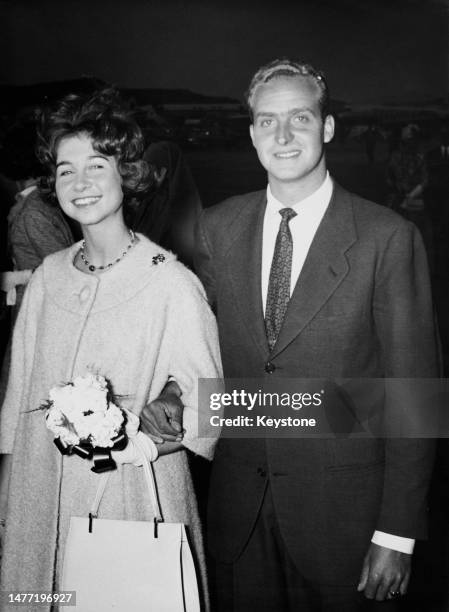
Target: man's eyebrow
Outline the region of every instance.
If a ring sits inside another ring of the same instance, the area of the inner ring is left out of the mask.
[[[260,111],[255,114],[255,118],[263,116],[264,117],[272,117],[276,116],[276,113],[265,111]]]
[[[98,158],[103,159],[106,161],[109,161],[107,157],[101,154],[95,154],[88,157],[89,161],[90,160]],[[71,165],[71,162],[69,161],[62,160],[56,164],[56,168],[57,168],[62,165]]]
[[[307,112],[316,117],[317,113],[313,108],[309,107],[295,107],[290,109],[285,113],[278,113],[266,111],[263,110],[256,113],[254,118],[265,117],[274,117],[280,114],[292,115],[303,112]]]
[[[308,112],[313,115],[316,115],[316,111],[313,108],[309,107],[298,107],[289,110],[289,114],[294,114],[302,112]]]

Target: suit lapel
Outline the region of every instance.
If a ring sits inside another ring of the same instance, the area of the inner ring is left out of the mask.
[[[230,228],[231,241],[227,254],[227,264],[226,268],[229,284],[232,290],[232,296],[245,324],[264,359],[268,353],[268,346],[265,329],[263,313],[261,290],[261,271],[263,222],[266,203],[266,191],[256,193],[248,203]]]
[[[271,354],[273,357],[285,349],[304,328],[336,290],[348,272],[349,268],[345,253],[357,238],[353,217],[350,195],[335,184],[332,198],[328,208],[318,228],[291,298],[280,334]]]

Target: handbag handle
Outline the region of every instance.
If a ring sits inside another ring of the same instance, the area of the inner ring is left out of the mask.
[[[137,438],[134,438],[133,441],[140,454],[143,466],[144,476],[152,505],[154,514],[155,528],[155,534],[157,534],[157,523],[163,522],[163,519],[157,493],[157,490],[154,476],[153,469],[144,452]],[[100,504],[107,484],[109,479],[110,473],[105,473],[101,475],[93,504],[89,513],[89,532],[92,532],[92,519],[97,517]]]

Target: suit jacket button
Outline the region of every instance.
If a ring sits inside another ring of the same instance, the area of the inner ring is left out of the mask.
[[[259,467],[257,470],[258,475],[259,475],[263,478],[265,478],[267,474],[265,470]]]
[[[265,372],[271,374],[275,371],[276,368],[274,364],[269,361],[265,363]]]

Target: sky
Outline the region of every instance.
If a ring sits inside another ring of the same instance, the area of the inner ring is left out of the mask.
[[[333,97],[353,103],[414,102],[448,95],[448,3],[443,0],[126,0],[0,0],[0,20],[4,32],[0,39],[0,83],[22,85],[91,75],[122,87],[186,88],[204,94],[232,96],[241,99],[252,73],[261,65],[277,57],[287,56],[309,62],[326,72]]]

